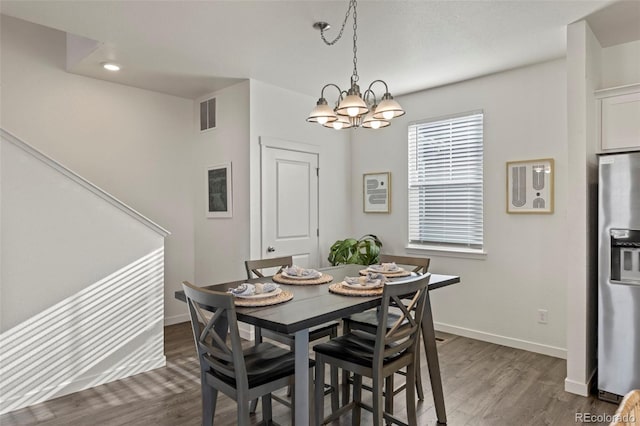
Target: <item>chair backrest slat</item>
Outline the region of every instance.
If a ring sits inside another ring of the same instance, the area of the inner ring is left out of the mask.
[[[263,278],[264,276],[262,269],[279,267],[276,273],[280,273],[285,267],[289,267],[293,265],[293,261],[292,256],[285,256],[283,257],[271,258],[267,259],[251,260],[245,261],[245,266],[247,274],[247,279],[258,278]]]
[[[189,308],[190,317],[199,360],[202,371],[211,371],[235,379],[237,387],[248,386],[248,381],[234,303],[233,296],[227,293],[216,292],[197,287],[185,281],[183,287]],[[211,314],[208,319],[204,312],[210,312]],[[230,344],[226,342],[230,339]]]
[[[387,324],[389,309],[395,305],[401,310],[398,320],[388,329],[384,327],[378,327],[374,353],[374,371],[382,367],[384,358],[406,352],[413,356],[419,340],[420,327],[428,294],[429,272],[413,280],[394,283],[385,283],[383,292],[381,307],[379,313],[379,324]],[[410,308],[404,306],[400,298],[411,296]]]
[[[413,272],[424,274],[428,272],[430,262],[430,258],[426,258],[405,256],[392,255],[388,254],[380,254],[379,259],[380,263],[389,263],[393,262],[399,265],[405,265],[414,267]]]

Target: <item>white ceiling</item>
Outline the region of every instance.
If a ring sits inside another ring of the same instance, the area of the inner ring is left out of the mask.
[[[333,26],[326,37],[334,38],[346,12],[348,1],[50,1],[4,0],[0,3],[1,13],[101,42],[100,47],[72,68],[72,72],[189,98],[196,98],[242,79],[251,78],[317,97],[323,85],[332,81],[345,90],[352,71],[352,39],[351,21],[347,23],[343,38],[334,46],[326,46],[311,25],[317,21],[327,21]],[[374,79],[386,80],[393,95],[425,89],[563,56],[566,50],[566,24],[579,20],[611,3],[611,0],[539,1],[381,1],[361,0],[358,4],[358,68],[361,86],[366,86]],[[122,71],[111,75],[98,66],[107,58],[122,64]]]

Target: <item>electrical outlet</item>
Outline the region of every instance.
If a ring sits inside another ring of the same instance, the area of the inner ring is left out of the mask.
[[[548,322],[548,311],[545,309],[538,309],[538,323],[543,324],[547,324]]]

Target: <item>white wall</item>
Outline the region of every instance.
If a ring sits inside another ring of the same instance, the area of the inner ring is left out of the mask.
[[[320,254],[322,266],[328,265],[328,250],[335,240],[351,236],[351,202],[352,196],[348,182],[351,177],[350,170],[352,159],[350,154],[349,131],[337,131],[306,122],[306,118],[315,105],[317,99],[251,79],[250,169],[251,177],[250,202],[251,214],[251,258],[265,257],[260,248],[260,170],[260,138],[275,139],[314,145],[318,149],[320,174],[319,185],[319,202]]]
[[[64,174],[22,144],[3,135],[1,149],[2,239],[0,247],[0,291],[2,295],[0,311],[0,413],[9,411],[165,365],[163,330],[163,233],[114,201],[107,200],[74,179],[73,175]]]
[[[191,173],[192,185],[196,190],[194,217],[195,235],[195,277],[197,285],[207,285],[240,279],[246,275],[243,261],[249,258],[249,80],[211,94],[203,99],[216,98],[217,120],[215,129],[203,132],[197,131],[193,147],[194,167]],[[232,162],[233,210],[233,218],[206,218],[207,200],[206,167],[228,162]],[[199,109],[199,101],[195,101],[194,108]]]
[[[640,40],[630,42],[603,48],[601,52],[601,79],[599,89],[621,86],[640,82]]]
[[[395,120],[390,127],[380,131],[361,130],[355,133],[352,156],[352,226],[354,235],[376,233],[383,241],[383,252],[397,254],[417,254],[407,250],[407,124],[412,121],[480,109],[484,110],[484,228],[486,257],[472,258],[451,257],[433,252],[424,255],[431,258],[431,272],[461,275],[462,283],[433,292],[432,299],[436,327],[441,330],[562,357],[565,356],[566,316],[566,263],[567,189],[566,103],[565,60],[556,60],[426,91],[398,97],[407,114]],[[510,215],[505,212],[506,161],[553,157],[555,161],[555,212],[551,215]],[[362,214],[362,173],[390,171],[392,175],[392,213],[388,214]],[[548,325],[537,323],[537,312],[539,308],[548,310]]]
[[[123,201],[170,231],[165,248],[165,313],[168,318],[185,313],[185,305],[175,300],[173,294],[183,279],[192,280],[194,275],[193,198],[191,151],[193,136],[193,102],[188,100],[71,74],[65,72],[66,48],[65,33],[2,15],[1,27],[1,88],[0,116],[2,127]]]

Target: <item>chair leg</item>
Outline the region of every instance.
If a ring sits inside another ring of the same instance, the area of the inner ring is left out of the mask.
[[[293,377],[289,379],[289,384],[287,388],[287,392],[286,395],[287,397],[291,397],[292,393],[293,383],[294,380]]]
[[[331,404],[332,412],[338,411],[339,407],[339,397],[338,372],[338,368],[334,366],[330,367],[331,382],[331,386],[332,390],[331,395]]]
[[[259,399],[255,399],[250,402],[250,408],[249,410],[251,414],[254,414],[256,412]]]
[[[315,425],[322,425],[324,418],[324,374],[325,366],[323,357],[319,354],[316,354],[315,377],[315,388],[314,392],[315,402]]]
[[[272,406],[271,395],[270,393],[265,395],[261,396],[263,409],[262,408],[263,416],[263,421],[267,426],[272,420]]]
[[[338,411],[339,407],[339,388],[338,381],[339,383],[338,377],[339,373],[338,372],[338,368],[332,365],[330,369],[332,393],[331,394],[331,404],[332,412]],[[336,338],[338,334],[337,331],[337,327],[333,327],[330,334],[330,339]]]
[[[417,346],[416,344],[417,349],[415,353],[415,357],[414,364],[415,362],[416,380],[416,388],[418,400],[423,401],[424,399],[424,394],[422,382],[421,367],[420,344],[420,336],[418,333],[418,341]]]
[[[350,378],[350,374],[348,370],[343,370],[342,375],[342,383],[341,387],[342,397],[342,404],[343,406],[348,404],[350,399],[350,386],[349,382]]]
[[[406,406],[409,426],[417,426],[416,406],[415,395],[416,373],[415,362],[407,366],[407,370],[406,397]]]
[[[393,414],[394,410],[394,374],[391,374],[385,378],[385,384],[384,398],[385,404],[385,412],[390,413],[388,414]],[[391,425],[391,421],[387,421],[386,424]]]
[[[361,403],[362,381],[362,376],[354,374],[353,383],[353,399],[355,404],[352,413],[352,426],[359,426],[361,422]]]
[[[349,383],[350,377],[350,372],[343,369],[342,376],[342,404],[343,406],[348,404],[350,399],[350,387]],[[343,321],[343,325],[342,336],[350,332],[350,327],[348,321]]]
[[[380,378],[375,373],[372,381],[373,395],[372,393],[373,423],[374,426],[382,426],[383,420],[383,399],[382,395],[383,385],[384,379]],[[387,398],[393,398],[393,391],[389,392],[387,389]]]
[[[238,411],[237,416],[237,422],[238,426],[250,426],[249,406],[249,402],[245,396],[238,395],[237,406]]]
[[[262,334],[261,332],[261,328],[256,326],[255,328],[254,326],[254,345],[257,345],[263,342]],[[257,409],[258,400],[257,398],[253,400],[252,400],[250,404],[250,413],[253,414],[255,413]]]
[[[216,407],[218,391],[210,386],[204,384],[201,386],[202,398],[202,424],[205,426],[212,426]],[[205,378],[202,378],[202,383],[204,383]]]

